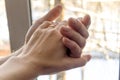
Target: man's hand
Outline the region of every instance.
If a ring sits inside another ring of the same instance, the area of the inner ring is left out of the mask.
[[[64,45],[68,48],[69,48],[70,51],[68,51],[68,55],[72,57],[77,58],[81,57],[81,55],[82,51],[85,46],[86,42],[87,37],[88,39],[89,33],[88,35],[88,30],[87,30],[91,22],[90,20],[90,16],[88,15],[86,15],[83,19],[79,18],[78,19],[70,18],[68,21],[69,27],[64,26],[64,27],[61,28],[61,32],[64,37],[63,40]]]

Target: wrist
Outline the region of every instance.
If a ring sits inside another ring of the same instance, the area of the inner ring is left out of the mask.
[[[24,58],[20,57],[11,57],[10,59],[6,61],[3,65],[0,66],[0,72],[3,74],[0,74],[0,78],[4,78],[1,80],[29,80],[34,78],[37,77],[37,72],[36,74],[33,68],[32,68],[30,64],[26,61],[25,60]]]
[[[22,47],[15,51],[13,51],[12,56],[17,56],[22,53],[22,51],[24,47],[24,44]]]
[[[23,45],[21,48],[7,56],[3,57],[0,57],[0,65],[1,65],[5,62],[10,58],[14,56],[18,56],[21,52],[22,54],[23,47]]]

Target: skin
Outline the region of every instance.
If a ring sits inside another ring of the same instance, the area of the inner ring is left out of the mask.
[[[63,41],[64,44],[68,49],[69,47],[69,51],[70,50],[68,54],[72,57],[77,58],[79,58],[81,55],[82,51],[85,46],[86,42],[86,38],[87,39],[89,35],[87,30],[91,22],[90,20],[90,16],[88,15],[86,15],[83,19],[79,18],[78,19],[70,18],[69,17],[68,23],[69,27],[62,27],[61,30],[60,29],[62,35],[64,36]],[[68,41],[69,43],[70,44],[67,43]]]
[[[33,33],[37,28],[37,27],[45,21],[52,21],[56,19],[61,13],[62,9],[62,6],[61,5],[57,5],[56,7],[51,10],[44,16],[36,21],[31,27],[28,31],[26,35],[25,42],[26,43],[27,43]],[[22,51],[23,45],[21,48],[9,55],[4,57],[0,57],[0,65],[4,63],[6,61],[11,57],[14,56],[18,56]],[[54,16],[50,16],[53,15],[54,14]]]
[[[55,26],[55,28],[51,27],[51,22],[48,22],[55,19],[54,16],[50,17],[49,16],[55,12],[56,17],[58,16],[62,8],[59,5],[56,7],[47,14],[47,15],[40,19],[36,22],[35,23],[28,32],[26,36],[25,44],[20,50],[15,53],[19,55],[9,58],[5,63],[0,66],[0,72],[3,74],[0,74],[0,79],[3,80],[26,80],[30,80],[38,76],[39,75],[49,74],[74,68],[79,67],[84,65],[90,60],[91,56],[89,55],[87,55],[81,56],[82,50],[84,47],[86,43],[86,38],[87,40],[88,34],[87,29],[90,21],[90,17],[88,15],[86,16],[82,19],[76,19],[70,18],[68,21],[68,27],[66,27],[66,25],[61,24],[62,22]],[[58,10],[59,12],[57,13],[54,11]],[[68,48],[69,50],[69,51],[67,50]],[[82,31],[83,29],[83,33]],[[47,44],[47,48],[46,46]],[[69,53],[69,57],[68,55]]]
[[[33,33],[38,27],[38,26],[44,22],[45,21],[52,21],[56,19],[61,13],[62,9],[62,6],[60,5],[58,5],[50,11],[47,13],[49,14],[47,14],[41,18],[36,21],[31,27],[28,31],[26,37],[25,43],[27,43]],[[78,39],[81,39],[79,37],[81,36],[77,35],[72,35],[73,37],[72,40],[71,40],[64,38],[63,41],[64,45],[69,48],[69,53],[71,57],[80,57],[80,56],[81,53],[76,51],[79,51],[80,47],[80,45],[75,42],[79,40],[76,39],[74,39],[73,40],[74,36],[78,37]],[[9,55],[4,57],[0,57],[0,66],[2,64],[10,58],[10,57],[19,55],[22,51],[23,46],[22,48],[21,46],[21,48]],[[91,16],[87,15],[82,19],[83,18],[78,18],[77,20],[81,21],[88,30],[88,28],[91,22],[90,21],[90,17]],[[69,26],[73,28],[73,29],[78,27],[80,29],[79,27],[81,26],[75,26],[71,24],[74,24],[75,19],[71,18],[69,20]],[[64,30],[61,30],[62,35],[65,36],[66,36],[66,33],[64,33]],[[78,49],[72,49],[71,46],[74,46]],[[70,42],[71,45],[69,47],[67,43],[68,42]],[[81,32],[77,31],[78,34]],[[54,14],[55,14],[54,16],[50,16]],[[61,28],[64,29],[64,28],[65,27]],[[69,35],[68,33],[67,35]],[[70,23],[71,22],[73,23]]]
[[[3,80],[29,80],[34,78],[38,76],[38,75],[42,75],[54,73],[62,71],[67,70],[78,67],[84,66],[90,59],[91,58],[90,55],[86,55],[82,56],[79,58],[73,58],[68,56],[67,53],[66,49],[62,41],[63,37],[60,33],[60,29],[59,27],[63,26],[63,24],[59,24],[54,27],[56,28],[48,26],[52,23],[48,22],[45,22],[41,24],[35,31],[28,42],[26,44],[25,42],[24,48],[22,52],[19,56],[15,57],[13,57],[6,62],[0,67],[0,72],[1,70],[2,74],[0,74],[0,78]],[[4,71],[5,70],[7,71]]]
[[[7,56],[3,57],[0,57],[0,65],[1,65],[5,62],[10,58],[14,56],[15,56],[19,55],[22,51],[23,47],[21,47],[21,48]]]

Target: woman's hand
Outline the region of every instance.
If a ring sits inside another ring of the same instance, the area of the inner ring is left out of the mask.
[[[79,58],[80,57],[84,46],[85,46],[87,37],[88,37],[88,32],[87,30],[91,22],[90,20],[90,16],[88,15],[87,15],[83,18],[77,18],[79,19],[70,18],[68,21],[69,29],[68,27],[65,31],[66,26],[65,25],[62,29],[61,27],[61,31],[60,31],[63,36],[64,36],[63,40],[62,40],[64,45],[69,49],[68,51],[68,55],[71,57],[75,58]],[[62,11],[62,7],[61,5],[57,5],[57,6],[48,12],[48,14],[47,14],[41,18],[36,21],[31,27],[27,33],[25,40],[25,42],[26,44],[29,40],[31,36],[38,27],[40,25],[45,21],[52,21],[58,17],[61,13]],[[67,30],[69,31],[66,31]]]
[[[81,27],[83,31],[87,29],[83,28],[84,27],[86,27],[86,23],[88,26],[88,24],[87,20],[89,21],[89,19],[85,19],[80,20],[80,23],[74,23],[75,20],[71,20],[71,19],[68,20],[69,26],[68,32],[65,32],[67,31],[62,29],[66,27],[65,26],[61,24],[59,24],[55,26],[51,26],[52,23],[50,22],[43,22],[46,21],[51,21],[53,20],[60,14],[62,7],[59,5],[48,13],[47,15],[37,21],[29,31],[26,37],[26,41],[24,46],[22,50],[22,54],[18,55],[19,56],[12,57],[1,66],[0,65],[0,70],[2,73],[0,76],[0,78],[4,77],[5,80],[9,80],[7,79],[14,80],[26,80],[34,78],[39,75],[55,73],[61,71],[83,66],[84,65],[90,60],[91,56],[89,55],[85,55],[80,57],[81,53],[81,52],[84,46],[81,47],[81,43],[80,45],[79,41],[83,41],[82,37],[83,38],[85,38],[84,41],[87,38],[84,32],[81,33]],[[56,12],[55,16],[51,16],[52,13],[55,13],[56,10],[58,10],[58,12]],[[67,52],[66,47],[70,49],[70,52]],[[66,54],[70,53],[70,57]],[[59,28],[59,26],[62,26],[62,28]],[[82,25],[82,26],[80,25],[81,23]],[[14,76],[15,74],[16,76],[16,77]],[[55,28],[52,27],[57,27]],[[63,37],[64,35],[64,39]],[[83,44],[85,44],[84,42]],[[79,51],[80,49],[81,51]]]
[[[26,44],[29,40],[31,36],[38,27],[38,26],[44,22],[45,21],[52,21],[56,19],[61,13],[62,9],[62,6],[61,5],[57,5],[56,7],[51,10],[44,16],[36,21],[30,28],[26,35],[26,39],[25,42]],[[21,48],[14,52],[10,55],[4,57],[0,57],[0,66],[2,64],[10,58],[10,57],[19,55],[22,51],[23,47],[23,45]],[[53,14],[54,14],[54,15],[53,16]]]
[[[31,37],[29,41],[25,44],[21,54],[18,56],[12,57],[1,66],[0,67],[0,72],[2,72],[2,74],[0,74],[0,79],[5,80],[27,80],[35,78],[39,75],[48,74],[54,73],[62,71],[67,70],[78,67],[84,66],[90,59],[91,58],[90,55],[86,55],[82,56],[79,58],[73,58],[68,56],[66,50],[66,49],[63,44],[62,39],[63,41],[63,38],[59,30],[61,30],[60,26],[64,26],[61,23],[55,26],[51,26],[52,23],[50,22],[44,22],[38,27]]]
[[[45,21],[52,21],[59,17],[59,16],[62,12],[62,5],[59,4],[52,9],[45,15],[41,18],[40,18],[36,21],[35,22],[30,28],[28,31],[26,35],[25,42],[28,42],[31,36],[34,32],[39,26],[40,25]]]
[[[62,38],[63,38],[59,31],[60,29],[59,27],[64,25],[62,24],[61,23],[55,26],[55,28],[51,26],[50,27],[51,23],[52,22],[44,22],[44,23],[40,25],[38,29],[34,32],[27,44],[26,43],[23,50],[23,54],[20,55],[20,57],[25,57],[22,59],[27,59],[28,63],[32,64],[31,65],[31,67],[33,67],[36,72],[41,75],[46,74],[56,73],[57,72],[66,70],[71,69],[73,68],[82,66],[86,64],[86,62],[90,60],[90,56],[88,55],[83,56],[80,58],[72,58],[68,56],[67,55],[66,49],[63,44],[62,42]]]

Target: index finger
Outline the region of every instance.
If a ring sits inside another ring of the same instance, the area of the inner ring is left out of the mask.
[[[45,21],[53,21],[55,19],[61,14],[62,10],[62,5],[58,4],[60,5],[58,5],[51,10],[44,16],[36,21],[38,24],[38,25]]]

